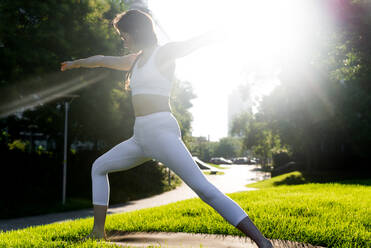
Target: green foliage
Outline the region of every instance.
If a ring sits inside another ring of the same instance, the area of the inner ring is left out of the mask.
[[[40,97],[44,93],[75,80],[77,84],[87,84],[87,69],[82,69],[63,72],[59,72],[61,61],[82,58],[98,54],[111,55],[117,55],[125,53],[122,42],[114,30],[110,22],[116,14],[124,10],[124,4],[120,1],[102,1],[98,0],[86,1],[64,1],[62,4],[56,1],[37,2],[21,1],[5,1],[0,4],[0,32],[1,42],[5,45],[0,50],[0,63],[1,67],[0,76],[1,80],[1,105],[31,96]],[[109,75],[94,85],[74,93],[79,94],[80,98],[75,100],[71,106],[70,126],[76,138],[82,140],[90,139],[94,140],[101,139],[108,144],[115,142],[107,130],[107,123],[111,120],[109,114],[109,97],[113,89],[123,77],[122,73],[113,72],[109,70],[100,70],[100,74],[105,72]],[[30,124],[38,124],[38,130],[51,136],[57,143],[57,149],[61,150],[62,140],[60,135],[63,131],[64,117],[63,99],[59,99],[37,107],[23,113],[22,119],[11,117],[3,121],[2,126],[12,126],[8,132],[15,137]],[[123,125],[124,133],[118,136],[124,137],[129,135],[130,131]],[[76,114],[80,107],[85,110]],[[130,106],[130,102],[126,102],[126,106]],[[128,110],[127,115],[131,116]]]
[[[151,161],[151,160],[141,165],[130,170],[113,173],[109,173],[109,182],[111,187],[110,192],[110,204],[121,204],[128,201],[140,199],[162,193],[174,189],[181,184],[181,181],[177,175],[171,172],[170,177],[171,181],[171,185],[168,184],[168,168],[160,164],[156,161]]]
[[[173,83],[173,86],[170,99],[170,104],[172,111],[178,122],[181,130],[183,142],[189,147],[190,146],[191,132],[191,123],[193,119],[192,114],[188,111],[192,106],[191,100],[195,98],[196,96],[193,91],[191,84],[189,82],[176,79]]]
[[[189,149],[191,153],[199,158],[204,161],[209,161],[213,157],[223,157],[228,158],[242,156],[244,153],[242,142],[240,138],[234,137],[225,137],[216,142],[207,141],[205,137],[192,137],[189,144]]]
[[[60,72],[60,62],[84,58],[99,54],[110,56],[119,56],[127,53],[120,38],[114,29],[111,23],[115,15],[125,10],[124,1],[114,0],[94,0],[40,1],[33,2],[25,0],[15,1],[5,0],[0,2],[0,107],[26,102],[27,110],[0,120],[0,130],[7,130],[1,137],[2,148],[10,157],[15,153],[8,153],[7,143],[12,143],[11,148],[19,147],[24,150],[21,143],[12,141],[23,139],[21,132],[35,132],[43,134],[43,138],[57,143],[52,155],[56,157],[45,170],[34,177],[42,184],[34,184],[35,188],[29,188],[40,195],[46,193],[49,188],[43,185],[51,178],[38,178],[59,166],[62,160],[64,139],[65,103],[70,98],[54,98],[56,94],[72,93],[80,96],[72,101],[69,108],[68,137],[69,144],[76,141],[91,142],[95,145],[92,152],[96,152],[95,156],[128,138],[133,134],[134,115],[130,93],[123,90],[122,84],[125,72],[102,68],[82,68]],[[193,95],[190,84],[177,81],[175,85],[171,101],[175,103],[174,110],[182,130],[182,134],[186,136],[190,133],[191,115],[188,110]],[[69,173],[74,170],[74,174],[68,176],[69,180],[76,175],[81,176],[67,185],[78,185],[70,194],[82,194],[85,198],[91,192],[90,171],[93,160],[89,157],[84,159],[69,149],[68,162],[75,158],[82,159],[67,171]],[[151,180],[140,177],[147,182],[159,180],[158,187],[144,183],[132,184],[135,190],[129,187],[113,189],[114,199],[125,201],[127,196],[119,198],[127,191],[131,190],[132,194],[136,193],[136,197],[170,189],[162,180],[165,172],[156,170],[154,175],[150,170],[146,170]],[[42,168],[43,163],[33,158],[34,154],[26,154],[16,162],[25,164],[24,160],[38,168]],[[13,207],[18,196],[14,195],[1,212],[8,211],[15,215],[23,210]],[[43,207],[29,201],[24,214],[45,211]],[[112,175],[112,181],[122,182],[123,174]],[[141,171],[135,170],[129,173],[131,180],[139,176]],[[51,152],[39,147],[36,152],[40,155]],[[58,198],[55,192],[47,194],[52,198]],[[24,168],[15,163],[13,168]],[[25,208],[21,203],[20,208]]]
[[[264,165],[266,165],[267,161],[272,158],[273,154],[275,154],[283,151],[287,151],[287,146],[281,145],[280,135],[274,133],[274,131],[266,120],[264,120],[262,115],[258,114],[253,115],[247,112],[243,112],[233,120],[231,133],[239,136],[243,138],[243,148],[246,149],[252,150],[254,156],[261,157]]]
[[[1,60],[2,69],[0,78],[6,82],[11,83],[29,76],[38,75],[59,69],[60,62],[67,59],[90,56],[96,52],[112,52],[119,49],[120,43],[119,39],[113,35],[115,31],[108,25],[116,12],[123,10],[123,4],[118,1],[101,1],[97,0],[85,1],[64,1],[62,4],[57,1],[37,2],[4,0],[1,5],[0,26],[1,41],[5,45],[1,50],[2,55]]]
[[[10,136],[7,130],[1,130],[0,137],[0,143],[7,143]]]
[[[15,140],[11,143],[8,144],[10,150],[16,149],[20,150],[24,152],[26,148],[27,144],[27,142],[23,142],[23,141],[18,139],[16,140]]]
[[[111,23],[116,14],[125,10],[124,2],[116,0],[66,1],[62,3],[51,1],[32,3],[24,0],[18,1],[5,0],[0,3],[0,36],[1,42],[4,46],[0,49],[0,71],[1,85],[0,104],[4,105],[31,97],[40,97],[44,93],[52,90],[74,81],[80,89],[73,92],[81,97],[73,100],[70,109],[69,127],[70,141],[93,141],[96,145],[96,149],[106,149],[130,137],[133,133],[134,115],[131,103],[130,93],[123,90],[122,83],[125,72],[100,68],[88,69],[84,68],[63,72],[59,72],[61,61],[83,58],[99,54],[108,55],[123,55],[127,52]],[[39,132],[45,133],[57,142],[57,150],[62,150],[64,121],[64,99],[59,98],[46,104],[37,103],[35,107],[23,113],[21,118],[13,116],[3,120],[0,127],[9,127],[9,133],[16,139],[20,131],[24,131],[29,124],[37,124]],[[192,117],[188,110],[191,106],[190,99],[194,98],[191,87],[189,83],[176,81],[174,85],[171,100],[174,112],[180,124],[182,133],[185,139],[190,135]],[[93,84],[88,84],[91,79],[87,75],[94,72],[95,77],[106,75],[103,79],[99,80]]]
[[[214,157],[216,149],[217,149],[219,142],[208,141],[206,138],[201,136],[202,137],[190,137],[189,141],[188,142],[188,148],[192,154],[192,155],[196,156],[203,161],[208,161],[213,157]]]
[[[89,205],[85,203],[79,205],[77,201],[67,206],[61,206],[62,193],[60,189],[62,181],[60,181],[63,165],[63,156],[55,157],[55,155],[46,152],[34,153],[23,152],[17,149],[4,152],[2,158],[4,162],[2,168],[2,173],[0,179],[0,188],[7,188],[2,195],[8,200],[0,204],[0,219],[19,218],[19,217],[37,215],[61,211],[91,207],[91,167],[94,161],[103,152],[85,151],[78,152],[74,155],[69,156],[67,167],[67,190],[66,195],[67,199],[84,199]],[[155,195],[173,189],[179,185],[181,181],[174,173],[170,173],[171,185],[168,185],[168,174],[167,168],[155,161],[150,160],[141,165],[129,170],[112,173],[108,175],[111,188],[110,195],[110,204],[121,204],[125,202]],[[22,178],[22,182],[13,179],[15,178]],[[11,178],[7,175],[15,175]]]
[[[282,152],[284,151],[278,153],[274,153],[272,157],[273,161],[273,167],[278,167],[282,166],[286,164],[291,161],[289,154],[286,152]]]
[[[225,137],[221,139],[220,139],[217,145],[213,154],[214,157],[223,157],[227,158],[236,157],[242,156],[243,152],[241,139],[232,137]]]
[[[244,138],[245,147],[252,148],[259,156],[268,157],[281,151],[287,151],[295,161],[305,164],[307,169],[317,169],[346,167],[350,164],[355,164],[361,168],[368,169],[367,165],[370,160],[369,145],[371,141],[371,115],[369,110],[371,105],[371,88],[369,82],[371,75],[371,14],[369,1],[343,1],[340,6],[332,6],[334,25],[333,29],[328,29],[326,25],[316,28],[316,32],[312,34],[313,43],[319,43],[318,47],[313,46],[313,51],[307,56],[287,59],[282,66],[282,71],[280,75],[281,84],[268,96],[263,97],[259,111],[259,116],[241,116],[235,122],[234,134]]]
[[[71,128],[71,132],[76,140],[89,141],[96,143],[96,149],[107,149],[127,139],[133,134],[134,114],[131,103],[131,97],[129,93],[124,91],[120,88],[120,84],[118,76],[123,73],[112,71],[109,73],[116,79],[113,81],[107,81],[101,84],[97,84],[92,87],[87,88],[80,92],[79,93],[80,97],[71,104],[70,118],[72,123],[70,126]],[[98,146],[98,142],[104,145],[102,146]],[[109,69],[103,69],[101,73],[107,70]]]
[[[49,151],[46,150],[46,148],[40,145],[36,147],[36,152],[38,155],[47,154],[50,156],[54,155],[53,154],[53,152]]]

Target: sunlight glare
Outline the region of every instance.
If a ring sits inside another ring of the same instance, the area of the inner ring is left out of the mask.
[[[205,47],[177,61],[177,68],[176,72],[179,79],[191,82],[192,86],[197,97],[194,101],[193,113],[195,127],[203,122],[210,122],[210,116],[217,116],[218,121],[217,125],[226,125],[227,121],[220,119],[221,113],[226,110],[228,95],[241,84],[251,84],[252,98],[268,94],[280,83],[278,78],[280,70],[285,63],[296,59],[303,59],[315,51],[319,41],[314,38],[318,27],[323,26],[327,21],[320,9],[320,1],[292,0],[262,0],[258,1],[238,0],[223,1],[217,0],[160,0],[149,1],[150,8],[174,41],[185,40],[213,29],[220,29],[220,42]],[[204,124],[204,130],[210,129]]]

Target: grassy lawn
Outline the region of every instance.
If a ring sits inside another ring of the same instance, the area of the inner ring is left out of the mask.
[[[248,185],[262,188],[261,190],[227,194],[243,208],[266,237],[273,239],[281,239],[308,243],[319,246],[348,248],[357,247],[371,247],[371,187],[369,187],[370,180],[363,180],[344,183],[311,183],[299,185],[288,185],[274,186],[276,181],[281,181],[293,175],[287,174],[279,179],[273,178],[259,184]],[[191,199],[157,207],[127,213],[108,215],[106,223],[107,232],[114,231],[157,231],[244,235],[225,221],[210,207],[198,199]],[[29,228],[0,234],[0,247],[113,247],[108,243],[91,241],[79,244],[78,239],[89,233],[93,224],[93,218],[76,220]]]

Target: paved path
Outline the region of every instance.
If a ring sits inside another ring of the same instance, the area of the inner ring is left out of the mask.
[[[131,232],[132,233],[122,233],[110,234],[110,242],[125,247],[155,247],[159,246],[169,248],[246,248],[259,248],[250,238],[227,235],[196,234],[184,233],[167,233],[163,232],[159,233],[154,232],[148,233],[139,232],[135,233]],[[271,241],[275,248],[322,248],[319,246],[314,246],[297,242],[277,240],[271,240]]]
[[[245,187],[246,184],[252,182],[262,180],[268,177],[268,174],[258,171],[256,166],[248,165],[234,165],[224,170],[225,174],[223,175],[207,175],[207,178],[224,193],[229,193],[241,191],[254,190]],[[170,191],[144,199],[128,202],[123,204],[111,205],[108,210],[107,214],[126,212],[163,205],[182,200],[192,198],[197,196],[188,186],[183,183],[183,184],[174,190]],[[93,216],[93,209],[86,209],[66,212],[19,218],[11,219],[4,219],[0,220],[0,230],[6,231],[11,230],[21,229],[26,227],[47,224],[69,220],[89,217]]]

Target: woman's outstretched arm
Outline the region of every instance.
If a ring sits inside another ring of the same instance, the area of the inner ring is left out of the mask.
[[[132,64],[137,56],[137,54],[128,54],[130,55],[120,56],[106,56],[100,55],[92,56],[87,58],[70,61],[65,61],[61,63],[61,71],[64,71],[70,69],[83,67],[86,68],[90,68],[103,67],[124,71],[129,71],[132,65]]]
[[[160,60],[165,61],[172,61],[178,58],[183,57],[187,55],[204,46],[217,42],[220,38],[217,34],[221,35],[221,34],[215,30],[213,30],[199,36],[197,36],[185,41],[174,42],[170,42],[164,45],[162,49],[160,57],[161,57]]]

